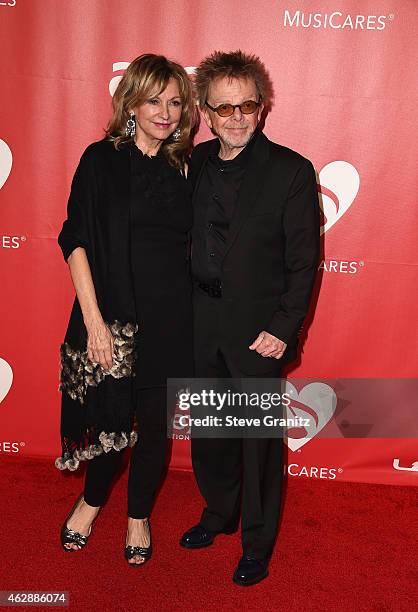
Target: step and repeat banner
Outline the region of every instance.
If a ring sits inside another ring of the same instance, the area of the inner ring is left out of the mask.
[[[411,379],[418,375],[417,316],[418,306],[418,216],[416,162],[417,145],[416,126],[417,88],[416,67],[418,3],[414,0],[240,0],[154,0],[6,0],[0,2],[0,254],[1,276],[0,407],[0,460],[7,455],[34,456],[59,454],[59,347],[63,339],[74,295],[69,273],[56,241],[65,215],[70,183],[81,153],[89,143],[101,138],[111,112],[111,96],[128,63],[144,52],[162,53],[184,65],[190,74],[202,58],[214,50],[243,50],[259,55],[269,70],[275,87],[275,103],[263,129],[270,139],[296,150],[312,161],[317,171],[322,211],[322,254],[308,332],[301,359],[289,374],[289,382],[294,384],[299,409],[318,413],[311,385],[329,385],[332,379]],[[418,445],[413,432],[417,410],[411,401],[401,436],[396,421],[404,397],[395,394],[384,432],[374,436],[372,428],[355,429],[349,421],[340,420],[334,436],[323,436],[339,409],[336,384],[336,400],[318,416],[310,436],[288,433],[288,472],[290,477],[418,485]],[[172,466],[190,469],[188,430],[183,428],[174,434]],[[196,142],[210,138],[208,130],[201,125]]]

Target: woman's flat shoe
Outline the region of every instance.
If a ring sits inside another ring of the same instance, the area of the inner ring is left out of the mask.
[[[91,532],[91,525],[88,535],[83,535],[78,532],[72,530],[67,527],[68,522],[72,516],[80,501],[83,496],[83,492],[78,498],[66,519],[61,529],[60,537],[62,546],[65,552],[76,552],[84,548],[87,543],[89,537]],[[77,548],[67,547],[66,544],[76,544]]]
[[[125,549],[124,554],[125,558],[130,566],[135,567],[139,567],[143,565],[148,561],[149,561],[152,555],[151,529],[150,524],[148,520],[148,525],[150,537],[150,543],[149,547],[145,547],[133,546],[125,545]],[[130,559],[131,559],[137,555],[141,556],[145,560],[140,563],[129,563]]]

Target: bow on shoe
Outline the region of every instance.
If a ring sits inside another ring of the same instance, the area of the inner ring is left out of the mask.
[[[140,546],[125,546],[125,559],[128,561],[133,558],[137,555],[140,555],[144,559],[143,563],[139,564],[135,563],[128,564],[136,566],[138,565],[142,565],[151,558],[152,551],[152,547],[150,546],[147,548],[143,548]]]
[[[86,544],[88,539],[88,536],[83,535],[78,532],[66,528],[65,535],[65,543],[68,544],[72,544],[72,543],[76,544],[79,548],[83,548]]]

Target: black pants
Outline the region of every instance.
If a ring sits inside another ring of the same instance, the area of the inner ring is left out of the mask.
[[[138,440],[132,451],[129,471],[128,492],[128,516],[136,519],[149,517],[166,464],[168,447],[167,426],[166,387],[143,389],[139,390],[136,414],[138,425]],[[117,451],[113,449],[108,453],[104,453],[89,461],[87,467],[84,492],[84,499],[91,506],[101,506],[105,503],[111,482],[121,465],[122,461],[122,451]]]
[[[257,438],[213,439],[192,437],[192,463],[199,489],[207,504],[201,516],[201,524],[211,531],[234,530],[238,525],[241,510],[241,525],[243,554],[259,558],[265,558],[271,555],[276,535],[280,512],[283,477],[283,438]],[[196,378],[245,378],[249,376],[240,371],[224,346],[219,333],[220,300],[205,295],[196,290],[195,301],[195,356]],[[280,366],[277,360],[271,359],[273,370],[259,379],[280,377]]]

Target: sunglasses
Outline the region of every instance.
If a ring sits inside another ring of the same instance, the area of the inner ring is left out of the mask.
[[[228,103],[222,104],[216,107],[212,107],[208,102],[204,103],[213,111],[216,112],[219,116],[223,117],[227,117],[233,115],[235,108],[239,108],[242,114],[253,114],[261,104],[261,99],[257,102],[252,100],[244,101],[243,103],[235,105],[229,104]]]

